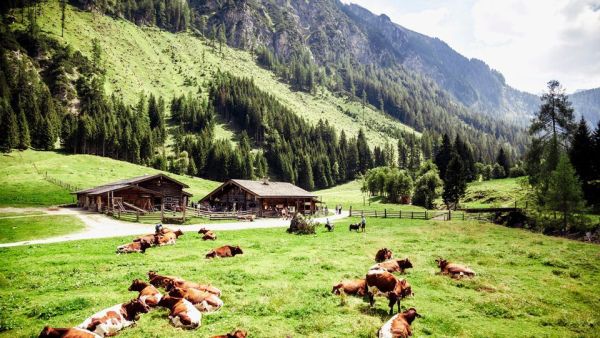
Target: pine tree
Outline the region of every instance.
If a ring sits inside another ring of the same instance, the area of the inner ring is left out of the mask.
[[[475,178],[475,162],[473,154],[471,148],[464,142],[462,140],[458,134],[457,134],[454,145],[454,148],[457,154],[460,156],[464,166],[465,174],[467,181],[473,181]]]
[[[366,137],[362,128],[359,131],[357,139],[358,161],[358,169],[360,173],[366,173],[366,170],[373,167],[373,160],[371,152],[367,143]]]
[[[446,174],[446,169],[452,157],[454,151],[449,136],[446,134],[444,134],[441,147],[439,148],[437,153],[435,157],[435,163],[439,170],[441,178],[445,178]]]
[[[50,121],[49,118],[43,118],[41,134],[40,136],[41,138],[39,142],[41,148],[45,150],[50,150],[54,148],[54,144],[55,140],[54,136],[54,132]]]
[[[510,168],[510,164],[503,147],[501,147],[496,158],[496,163],[502,167],[505,176],[508,175]]]
[[[21,108],[19,116],[19,138],[17,146],[18,148],[23,150],[29,148],[31,145],[31,141],[28,123],[25,114],[23,110]]]
[[[466,192],[467,182],[464,172],[464,166],[460,157],[458,154],[454,153],[451,158],[446,170],[444,181],[444,189],[442,195],[443,200],[449,210],[452,209],[456,210],[459,202]]]
[[[549,181],[548,191],[545,197],[547,205],[554,210],[559,211],[563,214],[563,232],[567,231],[568,219],[573,212],[581,210],[584,206],[583,196],[581,188],[581,184],[572,165],[566,155],[561,154],[556,170],[551,173]]]
[[[4,98],[0,98],[0,149],[4,151],[9,151],[12,149],[17,147],[19,142],[19,127],[16,116],[10,105]]]
[[[582,183],[582,187],[587,201],[591,203],[594,192],[593,186],[589,183],[594,179],[593,163],[594,159],[592,155],[594,151],[594,144],[587,124],[583,117],[582,117],[574,134],[569,153],[569,159]]]

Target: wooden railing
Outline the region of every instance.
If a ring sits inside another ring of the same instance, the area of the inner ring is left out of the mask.
[[[222,212],[206,210],[206,209],[186,207],[187,215],[191,217],[192,216],[203,218],[206,218],[211,220],[230,219],[234,220],[240,218],[247,216],[255,216],[258,210],[232,211],[228,211]]]
[[[411,219],[416,219],[427,220],[436,218],[437,219],[446,220],[451,219],[452,216],[450,212],[446,211],[418,211],[396,210],[398,211],[384,209],[382,210],[357,210],[350,207],[349,212],[349,216],[357,216],[388,218]]]

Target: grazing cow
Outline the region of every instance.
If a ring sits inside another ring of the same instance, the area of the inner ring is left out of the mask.
[[[137,299],[135,299],[127,303],[118,304],[98,312],[84,321],[84,322],[77,326],[78,328],[87,330],[95,333],[102,337],[115,335],[119,331],[129,326],[133,325],[138,318],[140,313],[146,313],[150,310],[143,302]]]
[[[405,258],[406,259],[398,260],[388,260],[377,264],[371,267],[371,269],[382,268],[391,273],[395,272],[399,272],[404,275],[406,269],[410,268],[414,267],[413,266],[409,259]]]
[[[151,307],[156,307],[162,296],[160,292],[154,286],[139,279],[135,279],[132,283],[128,290],[129,291],[139,291],[138,299],[148,306]]]
[[[202,238],[204,240],[216,240],[217,238],[216,234],[213,232],[205,228],[201,228],[198,232],[198,233],[203,235]]]
[[[375,261],[378,263],[383,262],[392,258],[393,254],[392,251],[386,248],[384,248],[379,250],[378,250],[377,254],[376,252]]]
[[[122,245],[117,248],[116,252],[117,254],[126,253],[133,253],[137,252],[141,253],[145,253],[145,252],[147,248],[151,247],[150,243],[144,240],[143,240],[139,242],[134,242]]]
[[[212,250],[206,254],[206,258],[225,257],[232,257],[238,254],[243,254],[243,253],[242,249],[238,246],[234,246],[226,245]]]
[[[142,236],[133,239],[133,242],[141,242],[143,239],[152,245],[156,245],[155,240],[156,239],[155,234],[150,234]]]
[[[172,287],[169,292],[169,296],[179,298],[183,298],[187,300],[193,304],[199,311],[204,313],[218,311],[223,305],[223,301],[216,295],[206,291],[201,291],[197,289],[193,288],[184,289],[176,287]]]
[[[243,330],[236,330],[236,331],[222,335],[213,336],[210,338],[246,338],[247,336],[247,332]]]
[[[417,312],[415,308],[411,308],[403,312],[395,315],[382,326],[378,333],[378,338],[407,338],[413,335],[410,326],[415,319],[422,317]]]
[[[365,225],[361,223],[358,223],[354,224],[350,224],[349,227],[349,231],[356,230],[358,233],[359,231],[359,230],[363,232],[365,231]]]
[[[167,295],[162,298],[158,305],[169,309],[170,311],[169,318],[174,326],[189,329],[197,329],[201,324],[202,314],[196,309],[192,303],[183,298],[176,298]]]
[[[435,260],[442,273],[443,274],[449,274],[453,278],[459,278],[463,276],[467,276],[471,277],[475,276],[475,272],[465,266],[449,262],[444,259],[440,258]]]
[[[333,286],[332,292],[337,295],[340,295],[342,292],[346,294],[360,296],[364,296],[366,293],[366,283],[365,279],[357,279],[355,280],[345,280]]]
[[[46,325],[41,332],[38,337],[41,338],[48,338],[52,337],[61,338],[100,338],[101,336],[87,330],[82,329],[78,328],[53,328]]]
[[[394,275],[382,268],[375,268],[368,271],[366,278],[367,292],[369,297],[370,305],[373,306],[375,300],[374,298],[376,294],[383,294],[389,299],[390,315],[393,315],[393,306],[397,303],[399,313],[400,311],[400,301],[404,298],[413,295],[410,284],[404,279],[397,279]]]

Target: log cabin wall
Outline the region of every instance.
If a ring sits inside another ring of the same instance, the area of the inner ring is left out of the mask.
[[[150,190],[162,193],[166,203],[175,203],[182,206],[185,204],[186,199],[183,193],[183,187],[177,183],[173,182],[160,178],[155,178],[155,179],[139,183],[139,186]]]

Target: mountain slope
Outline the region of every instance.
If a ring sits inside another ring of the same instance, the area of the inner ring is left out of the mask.
[[[256,65],[253,54],[223,46],[222,55],[217,48],[210,47],[206,40],[191,33],[172,33],[152,27],[140,27],[126,21],[68,7],[67,18],[68,22],[63,39],[60,35],[60,19],[58,3],[49,1],[44,7],[44,14],[39,20],[42,30],[86,55],[91,55],[91,39],[97,39],[105,55],[104,65],[107,70],[107,78],[106,89],[110,92],[122,95],[127,102],[134,103],[141,92],[150,93],[167,98],[190,92],[197,93],[199,87],[205,88],[217,70],[227,71],[238,76],[251,77],[259,87],[273,95],[297,114],[315,124],[320,119],[326,119],[333,123],[338,131],[344,130],[348,135],[356,135],[361,126],[366,127],[366,136],[373,145],[381,145],[388,141],[395,143],[397,134],[403,131],[414,132],[411,128],[368,106],[364,110],[359,102],[337,96],[324,89],[319,90],[316,95],[293,90],[287,85],[283,83],[271,72]],[[207,92],[200,92],[201,97]]]
[[[600,88],[596,88],[594,89],[579,91],[573,94],[569,95],[569,99],[573,102],[573,107],[578,115],[581,115],[594,126],[600,121]]]

